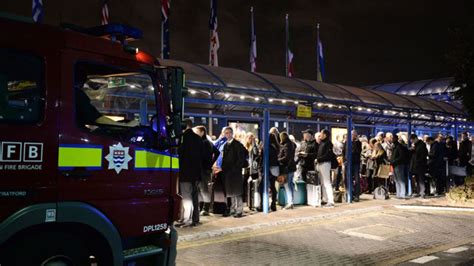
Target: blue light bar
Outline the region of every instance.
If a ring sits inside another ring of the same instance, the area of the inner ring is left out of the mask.
[[[86,29],[87,34],[100,37],[108,37],[115,41],[117,40],[122,42],[125,41],[131,41],[140,39],[143,37],[143,33],[140,29],[125,25],[116,23],[111,23],[109,24],[95,27]]]

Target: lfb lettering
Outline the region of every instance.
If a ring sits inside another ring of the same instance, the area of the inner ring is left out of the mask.
[[[31,158],[37,158],[38,156],[38,147],[32,146],[30,148],[29,146],[28,156]]]
[[[18,142],[2,142],[2,161],[11,162],[17,162],[21,161],[21,151],[22,143]]]
[[[37,143],[27,142],[23,143],[19,142],[7,142],[1,142],[1,151],[0,161],[7,162],[21,162],[22,160],[25,162],[42,162],[43,148],[43,143]]]
[[[24,162],[42,162],[43,144],[41,143],[24,143]]]

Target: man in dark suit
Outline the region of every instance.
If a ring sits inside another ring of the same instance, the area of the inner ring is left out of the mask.
[[[231,203],[230,214],[237,218],[242,217],[243,209],[243,201],[242,197],[243,193],[243,181],[242,168],[244,168],[246,161],[246,150],[241,143],[233,138],[233,129],[227,126],[224,130],[224,134],[227,140],[223,150],[222,167],[226,197],[230,198]]]
[[[468,162],[471,160],[472,150],[472,143],[469,139],[468,134],[467,132],[463,132],[461,136],[461,141],[459,145],[459,154],[460,166],[462,167],[466,167],[467,174],[469,177],[472,173],[472,168],[470,163]],[[460,183],[456,185],[460,185],[465,182],[463,178]]]
[[[189,119],[185,119],[186,128],[182,136],[182,141],[178,151],[180,159],[180,171],[179,178],[180,192],[183,199],[183,206],[184,212],[181,220],[179,226],[184,227],[199,225],[199,213],[198,190],[198,184],[201,179],[202,167],[203,145],[203,139],[193,132],[192,127],[192,121]]]
[[[429,158],[428,163],[430,170],[431,176],[435,179],[436,183],[436,195],[440,195],[444,193],[446,186],[446,146],[442,135],[438,133],[436,140],[433,140],[433,138],[428,138],[428,142],[430,143],[430,150],[428,156]]]
[[[410,172],[415,175],[418,189],[418,196],[423,197],[425,196],[425,174],[427,170],[427,161],[428,151],[425,143],[421,140],[414,133],[410,137],[410,141],[414,144],[414,148],[412,150],[412,154],[410,168]]]

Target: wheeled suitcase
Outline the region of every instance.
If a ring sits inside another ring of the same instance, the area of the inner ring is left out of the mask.
[[[305,205],[307,201],[307,197],[306,184],[305,182],[301,180],[297,180],[296,182],[294,191],[293,196],[293,201],[294,205]]]
[[[260,208],[261,206],[261,198],[260,193],[258,189],[258,185],[259,185],[258,179],[254,179],[249,182],[248,187],[247,200],[249,209],[254,210],[252,209]]]
[[[314,207],[320,207],[321,205],[321,186],[319,185],[310,184],[306,184],[307,196],[307,204]]]
[[[286,206],[287,202],[286,196],[286,192],[284,188],[284,186],[280,186],[279,190],[278,191],[278,205],[282,206]]]

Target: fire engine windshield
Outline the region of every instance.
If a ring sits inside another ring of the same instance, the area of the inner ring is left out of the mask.
[[[133,133],[138,128],[149,128],[151,119],[156,113],[155,87],[152,78],[148,73],[134,72],[124,72],[118,71],[101,66],[80,65],[76,68],[75,85],[76,116],[79,126],[84,127],[92,131],[99,132],[105,128],[109,128],[106,134],[121,134],[128,129],[134,128]],[[132,137],[140,139],[139,135]],[[128,134],[132,130],[128,130]]]

